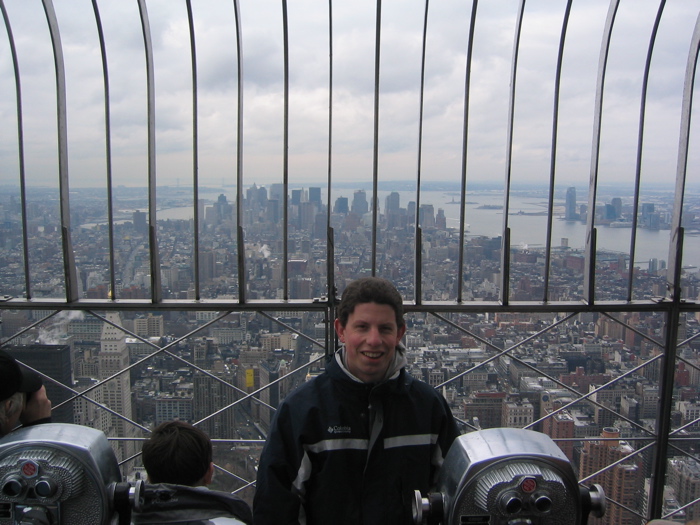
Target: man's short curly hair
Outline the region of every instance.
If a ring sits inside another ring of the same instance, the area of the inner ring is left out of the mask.
[[[188,423],[176,420],[162,423],[154,429],[149,439],[145,441],[142,450],[142,461],[151,483],[166,483],[193,486],[200,482],[207,472],[212,461],[212,445],[209,436],[201,430]]]
[[[341,300],[337,310],[337,317],[342,326],[346,326],[348,319],[358,304],[373,303],[388,305],[394,310],[396,317],[396,323],[399,328],[405,325],[403,305],[403,298],[391,281],[377,277],[366,277],[352,281],[343,291]]]

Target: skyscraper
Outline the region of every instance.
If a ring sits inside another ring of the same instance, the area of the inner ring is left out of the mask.
[[[319,210],[322,206],[321,193],[321,187],[310,187],[308,190],[308,200],[318,207]]]
[[[385,206],[384,210],[385,214],[394,213],[398,213],[400,206],[400,194],[394,191],[389,194],[385,199]]]
[[[688,457],[679,456],[668,460],[668,483],[674,490],[680,504],[685,505],[697,500],[700,496],[700,462],[695,459]],[[686,518],[689,523],[694,521],[700,519],[700,504],[696,504],[686,508]]]
[[[104,403],[118,414],[111,414],[109,429],[105,432],[109,437],[132,438],[137,436],[136,427],[124,419],[132,420],[131,386],[130,375],[127,369],[129,365],[129,355],[126,343],[126,333],[108,323],[104,323],[101,336],[99,360],[99,372],[101,381],[116,375],[117,376],[102,385]],[[135,441],[125,440],[111,443],[120,462],[132,456],[136,450]],[[121,327],[121,318],[119,312],[108,312],[105,318]]]
[[[338,197],[335,202],[335,204],[333,209],[333,213],[340,214],[346,214],[349,212],[348,201],[347,197]]]
[[[230,385],[236,380],[231,372],[218,373],[215,377],[196,371],[193,380],[194,393],[193,404],[194,420],[199,421],[227,406],[235,402],[238,397],[235,389]],[[228,439],[236,438],[235,410],[230,408],[206,420],[198,426],[212,437]]]
[[[565,215],[565,220],[575,220],[579,219],[579,215],[576,211],[576,187],[569,187],[566,192]]]
[[[602,470],[604,471],[589,481],[601,484],[607,497],[623,505],[608,505],[606,513],[602,518],[589,518],[589,523],[594,524],[617,525],[638,525],[640,521],[638,516],[625,510],[624,506],[635,511],[640,508],[644,479],[638,456],[631,456],[634,450],[627,442],[619,440],[620,432],[617,428],[605,427],[601,436],[605,440],[595,441],[586,441],[581,452],[579,467],[579,477],[584,478]]]
[[[367,199],[366,192],[363,190],[358,190],[354,192],[353,201],[351,207],[351,211],[359,216],[363,215],[369,211],[369,205]]]
[[[421,204],[419,211],[419,225],[423,228],[427,229],[435,227],[435,221],[434,206],[431,204]]]

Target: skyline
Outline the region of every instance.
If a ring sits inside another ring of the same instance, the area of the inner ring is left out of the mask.
[[[241,4],[243,67],[243,184],[283,182],[284,74],[281,5],[272,0]],[[420,174],[426,179],[457,181],[461,179],[465,76],[471,4],[455,0],[429,4]],[[373,136],[375,3],[364,1],[346,5],[333,3],[333,181],[373,179]],[[418,173],[421,41],[425,2],[398,3],[382,2],[377,175],[380,181],[411,179]],[[289,182],[324,183],[328,170],[328,6],[306,0],[289,3]],[[473,47],[467,148],[468,180],[505,180],[509,84],[518,2],[504,1],[478,3]],[[193,3],[198,77],[199,181],[206,186],[236,179],[236,63],[234,13],[231,2],[212,0]],[[556,55],[565,6],[534,0],[526,3],[518,58],[511,179],[548,181]],[[192,179],[192,94],[186,4],[156,0],[147,2],[154,53],[156,183],[160,185],[185,184]],[[71,188],[105,182],[104,91],[94,13],[88,2],[54,2],[66,61],[68,169]],[[643,66],[658,3],[646,1],[620,2],[615,18],[604,90],[599,183],[615,180],[631,184],[634,174]],[[147,172],[146,99],[143,43],[137,3],[100,3],[109,67],[114,185],[144,185]],[[602,34],[609,3],[604,0],[572,3],[562,66],[556,180],[563,185],[587,185],[590,176],[595,89]],[[676,175],[683,82],[692,33],[700,2],[671,2],[665,6],[651,63],[642,180],[665,180],[672,185]],[[28,183],[57,184],[56,128],[53,62],[45,16],[40,2],[7,1],[7,10],[17,49],[22,87],[26,169]],[[0,132],[0,181],[18,181],[14,81],[7,37],[0,38],[0,114],[10,125]],[[690,147],[689,173],[699,160]]]

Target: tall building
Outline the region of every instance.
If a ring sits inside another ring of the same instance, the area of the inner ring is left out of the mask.
[[[48,396],[52,404],[52,421],[59,423],[73,423],[73,402],[58,406],[71,397],[71,393],[68,389],[61,386],[72,387],[72,374],[71,353],[69,345],[53,345],[33,344],[31,345],[9,345],[3,348],[9,354],[19,361],[49,377],[60,384],[47,380],[43,381]]]
[[[67,335],[73,338],[74,341],[91,341],[98,342],[100,339],[103,322],[100,318],[90,315],[77,319],[71,319],[67,325]]]
[[[355,190],[353,197],[353,201],[351,207],[351,211],[361,217],[369,211],[369,205],[367,199],[366,192],[363,190]]]
[[[81,377],[76,379],[74,389],[79,392],[83,392],[90,389],[84,396],[76,398],[73,411],[75,424],[81,425],[100,430],[106,434],[109,430],[111,419],[111,414],[98,405],[104,404],[103,395],[103,389],[96,385],[99,381],[95,378]]]
[[[617,197],[616,197],[611,200],[611,204],[614,210],[615,218],[618,219],[622,217],[622,202],[621,198]]]
[[[685,505],[697,500],[700,496],[700,461],[687,457],[676,457],[668,460],[668,472],[667,477],[669,486],[673,488],[680,504]],[[686,519],[688,523],[694,523],[700,519],[700,503],[697,503],[685,509]]]
[[[3,338],[6,339],[11,337],[28,325],[30,322],[30,313],[24,310],[2,310],[2,323],[0,323],[0,330]]]
[[[619,429],[612,427],[605,427],[601,433],[602,441],[586,441],[581,451],[579,466],[579,478],[586,478],[600,471],[604,471],[590,480],[591,483],[598,483],[602,486],[607,497],[623,505],[608,504],[606,514],[601,518],[589,518],[589,524],[594,525],[640,525],[640,518],[636,515],[625,510],[625,507],[634,510],[640,510],[642,505],[642,498],[644,479],[639,456],[633,456],[626,460],[624,459],[635,451],[627,442],[619,440],[620,434]]]
[[[319,210],[322,206],[321,191],[321,187],[310,187],[308,190],[308,201],[316,205]]]
[[[299,206],[302,202],[306,202],[304,193],[304,189],[291,189],[291,195],[290,204],[294,206]]]
[[[436,228],[441,229],[443,230],[447,228],[447,219],[445,215],[444,209],[440,208],[438,208],[437,214],[435,218],[435,224]]]
[[[199,269],[201,282],[206,283],[211,282],[216,276],[216,255],[213,250],[202,250],[200,253],[200,264]]]
[[[125,419],[133,420],[130,375],[127,369],[129,365],[129,353],[126,342],[126,333],[108,323],[104,323],[101,336],[99,360],[99,372],[101,380],[114,377],[102,385],[104,403],[118,414],[111,414],[109,430],[105,432],[108,437],[133,438],[137,436],[136,427]],[[112,445],[119,460],[122,461],[134,455],[136,448],[136,443],[127,439],[123,441],[113,441]],[[106,316],[107,320],[119,326],[122,325],[120,314],[116,312],[109,312]]]
[[[501,423],[504,400],[506,396],[506,392],[499,392],[486,391],[473,393],[463,402],[464,414],[464,419],[471,424],[478,423],[478,426],[483,429],[500,427]]]
[[[333,213],[338,214],[346,214],[349,212],[348,197],[338,197],[335,202],[333,210]]]
[[[421,204],[419,211],[419,223],[422,228],[429,229],[435,227],[435,217],[434,206],[431,204]]]
[[[139,210],[135,210],[132,215],[132,218],[134,230],[140,234],[145,235],[148,233],[148,228],[147,217],[146,213]]]
[[[313,227],[316,214],[316,205],[310,201],[306,201],[301,203],[299,207],[299,228],[303,231],[311,231]]]
[[[511,399],[504,402],[502,406],[502,426],[512,428],[522,428],[528,425],[534,421],[534,408],[527,398],[523,399]]]
[[[552,438],[570,461],[574,461],[574,449],[575,423],[572,414],[567,410],[562,410],[551,416],[546,418],[542,423],[542,432]],[[543,415],[548,415],[553,411],[546,408],[543,411]]]
[[[137,317],[134,321],[134,331],[137,335],[148,338],[149,337],[162,337],[164,334],[164,321],[162,315],[153,316],[150,312],[146,317]]]
[[[232,373],[214,374],[215,377],[196,371],[193,378],[193,418],[195,422],[199,421],[235,402],[238,398],[237,392],[231,384],[236,380]],[[232,407],[201,423],[197,426],[213,438],[231,439],[236,438],[235,411]]]
[[[154,398],[155,408],[155,425],[176,419],[181,421],[192,422],[193,418],[193,395],[186,393],[180,395],[167,392],[162,392]]]
[[[389,195],[385,197],[385,202],[384,213],[388,215],[388,214],[393,213],[398,213],[400,206],[400,195],[397,191],[392,191]]]
[[[260,420],[261,424],[265,429],[269,428],[270,422],[275,410],[281,402],[279,382],[260,392],[260,399],[262,402],[260,408]],[[274,357],[260,363],[260,380],[261,386],[269,385],[281,377],[280,372],[280,361]]]
[[[576,187],[569,187],[566,192],[565,213],[565,220],[575,220],[579,219],[579,215],[576,210]]]

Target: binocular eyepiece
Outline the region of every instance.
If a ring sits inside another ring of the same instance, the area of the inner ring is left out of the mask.
[[[439,475],[437,492],[422,495],[417,490],[413,504],[413,517],[415,525],[454,525],[473,524],[508,525],[521,524],[586,525],[590,513],[599,518],[605,511],[605,496],[601,486],[580,487],[570,462],[560,449],[547,435],[528,430],[509,428],[497,428],[478,431],[460,436],[450,448]]]

